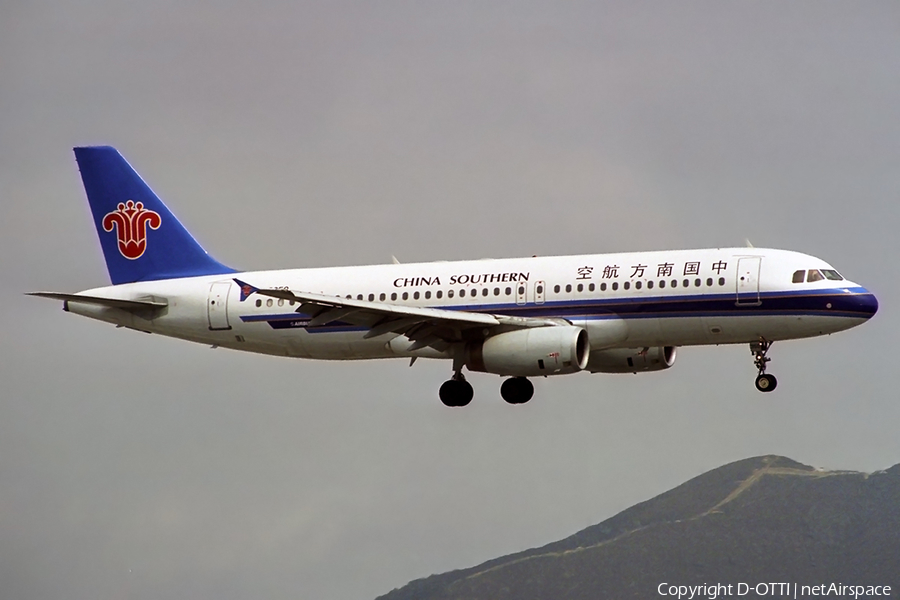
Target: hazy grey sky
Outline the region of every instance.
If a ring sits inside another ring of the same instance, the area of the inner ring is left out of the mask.
[[[771,452],[824,468],[875,470],[900,462],[897,276],[900,180],[900,4],[893,2],[601,2],[289,3],[0,2],[0,257],[4,285],[0,289],[0,596],[7,598],[315,598],[323,600],[370,598],[417,578],[558,539],[725,462]],[[475,401],[465,410],[445,409],[436,396],[451,367],[437,362],[317,363],[241,354],[123,330],[61,312],[58,303],[22,296],[32,290],[76,291],[109,282],[70,147],[98,143],[116,145],[213,255],[238,269],[288,267],[469,258],[753,244],[814,253],[877,294],[882,308],[872,323],[832,337],[776,344],[770,354],[780,387],[770,395],[758,394],[747,347],[684,348],[673,370],[640,376],[579,375],[538,381],[536,399],[523,407],[509,407],[498,397],[499,377],[474,375]]]

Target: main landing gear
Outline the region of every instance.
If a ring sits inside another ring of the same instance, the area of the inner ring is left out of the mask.
[[[513,377],[504,381],[501,386],[500,393],[503,399],[510,404],[523,404],[529,401],[534,395],[534,386],[527,378],[521,377]]]
[[[761,392],[771,392],[777,387],[777,379],[772,375],[765,373],[767,364],[770,360],[766,355],[772,343],[762,339],[761,340],[750,344],[750,349],[754,356],[754,363],[758,370],[758,375],[755,381],[756,388]]]
[[[474,393],[472,386],[465,379],[464,375],[460,372],[456,372],[451,379],[443,383],[439,391],[439,396],[443,404],[449,407],[462,407],[468,405],[472,400]],[[502,397],[508,404],[523,404],[529,401],[534,395],[534,387],[531,381],[524,377],[511,377],[502,383],[500,391]]]
[[[439,394],[442,403],[449,407],[462,407],[468,405],[471,401],[474,395],[474,391],[471,385],[465,379],[462,373],[458,371],[447,381],[440,387]]]

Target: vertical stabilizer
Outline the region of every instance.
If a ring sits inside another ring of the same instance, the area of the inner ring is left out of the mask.
[[[116,284],[184,277],[231,273],[235,271],[212,258],[198,243],[115,148],[107,146],[73,148],[81,175],[112,283]]]

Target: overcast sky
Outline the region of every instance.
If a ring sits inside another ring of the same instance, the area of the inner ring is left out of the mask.
[[[726,462],[771,452],[828,469],[879,470],[900,462],[898,267],[900,212],[900,5],[896,2],[545,2],[49,2],[0,0],[0,340],[0,597],[17,599],[306,598],[341,600],[372,598],[411,580],[556,540]],[[831,337],[776,344],[770,354],[778,390],[763,396],[754,389],[752,357],[746,347],[684,348],[670,371],[643,375],[579,375],[536,381],[536,398],[526,406],[510,407],[498,397],[499,377],[474,374],[475,400],[464,410],[443,408],[436,391],[451,371],[443,362],[321,363],[242,354],[124,330],[62,312],[58,303],[22,296],[32,290],[76,291],[109,283],[71,148],[89,143],[116,145],[216,259],[240,269],[418,261],[744,245],[793,249],[821,257],[877,295],[882,308],[870,324]]]

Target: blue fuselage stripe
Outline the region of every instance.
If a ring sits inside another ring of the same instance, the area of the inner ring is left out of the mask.
[[[868,318],[874,314],[873,296],[862,288],[797,292],[775,292],[759,294],[759,302],[756,294],[737,297],[735,293],[646,297],[588,298],[521,305],[506,303],[472,305],[438,306],[434,308],[527,317],[553,317],[571,319],[597,319],[620,318],[624,319],[756,316],[782,315]],[[306,327],[311,316],[295,312],[240,316],[243,322],[266,322],[276,329]],[[325,326],[309,329],[317,332],[365,330],[365,327],[342,323],[332,323]]]

